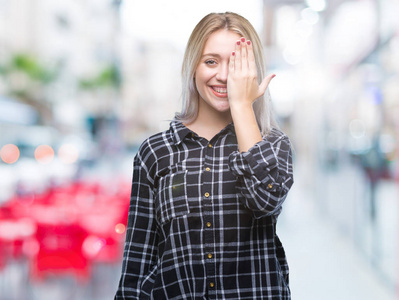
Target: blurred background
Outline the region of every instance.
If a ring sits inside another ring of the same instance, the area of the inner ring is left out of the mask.
[[[290,281],[293,299],[303,300],[399,299],[398,197],[399,35],[399,0],[222,0],[218,1],[138,0],[0,0],[0,300],[27,299],[112,299],[119,279],[129,197],[133,159],[138,147],[147,136],[167,128],[176,111],[180,109],[180,71],[185,44],[196,23],[209,12],[234,11],[249,19],[262,37],[269,71],[278,74],[269,87],[280,126],[290,137],[294,146],[295,182],[279,220],[278,233],[285,247],[291,271]]]

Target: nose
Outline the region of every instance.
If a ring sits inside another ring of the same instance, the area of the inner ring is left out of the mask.
[[[216,75],[216,79],[221,82],[226,83],[227,83],[227,80],[229,67],[227,63],[222,63],[224,64],[220,64]]]

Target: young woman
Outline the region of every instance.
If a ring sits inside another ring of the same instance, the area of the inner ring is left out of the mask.
[[[288,283],[288,268],[283,248],[276,234],[276,222],[283,203],[293,182],[292,159],[289,139],[277,127],[272,117],[270,104],[264,95],[268,85],[274,75],[264,77],[264,64],[260,40],[253,27],[245,18],[233,13],[213,13],[204,17],[195,28],[187,44],[182,70],[183,80],[183,108],[171,123],[169,129],[151,137],[144,142],[134,160],[132,192],[121,279],[115,299],[291,299]]]

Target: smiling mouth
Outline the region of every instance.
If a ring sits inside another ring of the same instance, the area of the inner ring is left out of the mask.
[[[226,98],[227,96],[227,87],[212,86],[210,87],[213,93],[218,97]]]

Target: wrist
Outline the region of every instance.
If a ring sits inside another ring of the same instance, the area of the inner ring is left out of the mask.
[[[254,110],[252,104],[248,105],[249,104],[240,104],[236,105],[230,106],[230,111],[232,118],[232,119],[235,124],[235,125],[239,125],[244,124],[242,125],[246,126],[250,124],[257,124],[257,123]]]
[[[241,113],[244,111],[253,111],[253,108],[252,103],[247,102],[243,101],[231,101],[230,104],[230,109],[232,112],[232,113],[237,111]]]

